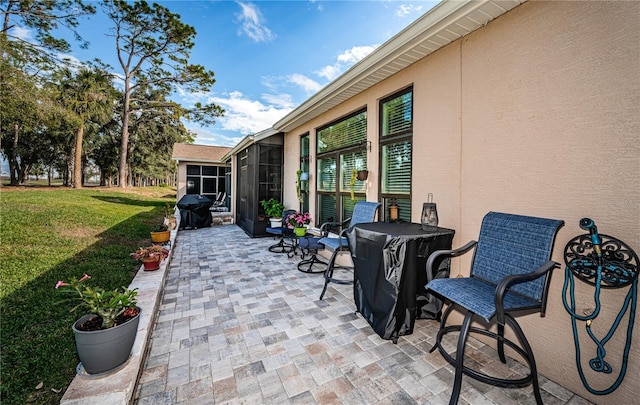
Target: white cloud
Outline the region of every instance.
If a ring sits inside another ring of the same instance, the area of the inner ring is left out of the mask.
[[[8,35],[12,36],[19,39],[30,42],[33,40],[30,29],[21,27],[17,25],[13,27],[8,31]]]
[[[262,15],[259,9],[255,4],[238,2],[238,4],[241,8],[241,13],[237,14],[238,19],[241,24],[241,28],[240,33],[243,33],[252,39],[256,42],[269,42],[276,37],[264,23]]]
[[[208,145],[223,146],[232,147],[238,144],[242,139],[242,137],[236,137],[218,133],[203,128],[188,124],[185,124],[186,128],[190,131],[196,134],[196,138],[195,143],[202,145]]]
[[[328,65],[315,72],[319,76],[331,81],[338,77],[340,74],[375,50],[380,45],[376,44],[377,45],[359,46],[355,46],[345,51],[338,55],[334,64]]]
[[[339,55],[338,56],[338,62],[345,64],[354,64],[362,59],[368,55],[376,49],[380,45],[372,45],[370,46],[355,46]]]
[[[292,74],[287,77],[288,81],[300,87],[308,94],[312,94],[318,91],[323,87],[321,84],[306,76],[301,74]]]
[[[210,98],[207,102],[213,102],[223,107],[226,111],[224,117],[220,117],[217,121],[222,129],[248,134],[258,132],[267,128],[271,128],[273,124],[293,109],[292,105],[273,105],[265,104],[257,100],[252,100],[246,97],[240,91],[233,91],[224,97],[216,96]]]
[[[424,6],[416,6],[412,4],[402,4],[396,9],[395,14],[396,16],[401,18],[413,13],[420,13],[423,7]]]

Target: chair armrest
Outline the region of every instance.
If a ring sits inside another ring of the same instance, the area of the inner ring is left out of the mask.
[[[504,296],[510,285],[511,285],[517,282],[524,282],[533,280],[545,275],[560,264],[550,260],[532,272],[518,275],[509,275],[502,278],[496,287],[495,293],[496,319],[499,325],[504,325],[505,321],[504,317],[505,313],[504,308]],[[542,294],[546,298],[546,292]]]
[[[466,253],[477,245],[477,241],[471,241],[463,246],[459,248],[450,250],[438,250],[429,255],[426,265],[427,283],[433,279],[433,273],[432,268],[434,263],[437,258],[443,255],[447,255],[451,257],[456,257]]]
[[[322,224],[320,228],[321,236],[327,236],[333,226],[337,226],[341,227],[345,224],[351,220],[351,218],[348,218],[340,222],[326,222]]]

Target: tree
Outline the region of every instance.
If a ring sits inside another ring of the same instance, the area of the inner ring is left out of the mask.
[[[167,92],[180,87],[193,92],[207,92],[215,82],[214,73],[199,65],[193,65],[188,63],[196,32],[192,26],[182,23],[178,14],[171,13],[167,8],[157,4],[150,5],[144,0],[131,3],[121,0],[105,0],[103,4],[106,14],[114,22],[113,34],[115,38],[118,61],[122,69],[124,84],[121,143],[118,186],[127,187],[127,158],[129,143],[129,121],[133,111],[132,96],[137,88],[149,88],[162,89]],[[193,108],[184,108],[176,103],[172,103],[138,100],[136,113],[143,114],[158,108],[170,108],[184,118],[205,123],[213,123],[215,117],[221,116],[224,112],[222,108],[214,104],[203,105],[197,102]]]
[[[34,145],[24,141],[23,135],[33,136],[42,131],[41,119],[43,114],[49,114],[42,109],[50,108],[50,103],[43,98],[37,83],[44,77],[43,72],[51,70],[60,62],[59,53],[69,51],[70,47],[67,41],[53,36],[52,32],[62,27],[71,30],[77,40],[83,41],[76,30],[79,16],[96,12],[93,6],[83,4],[82,0],[0,0],[1,29],[0,34],[0,101],[2,117],[0,121],[0,139],[3,153],[9,158],[11,175],[11,184],[19,183],[30,163],[25,159],[29,151],[20,156],[21,148],[29,149]],[[29,35],[24,35],[25,30],[29,30]]]
[[[74,188],[81,188],[83,183],[82,174],[83,139],[85,126],[89,120],[101,125],[107,124],[113,115],[114,98],[116,93],[112,85],[110,76],[104,71],[96,66],[92,69],[84,67],[74,76],[70,70],[65,68],[60,72],[59,99],[64,106],[77,118],[77,125],[75,131],[75,140],[72,183]]]
[[[70,46],[66,40],[54,37],[52,32],[62,27],[70,30],[83,47],[88,46],[76,30],[79,16],[95,13],[95,8],[91,5],[84,4],[81,0],[0,0],[0,14],[2,18],[2,52],[3,58],[21,59],[36,72],[44,68],[56,65],[59,60],[58,53],[69,52]],[[23,36],[19,30],[13,28],[29,29],[33,31],[33,35]]]

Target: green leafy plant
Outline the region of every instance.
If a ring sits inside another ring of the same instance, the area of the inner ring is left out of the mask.
[[[297,197],[300,203],[303,203],[304,201],[301,191],[301,175],[303,172],[303,171],[299,169],[296,173],[297,175],[296,187],[296,191]]]
[[[126,288],[111,290],[105,290],[99,287],[92,287],[82,284],[91,277],[85,273],[81,279],[72,279],[69,283],[59,280],[54,288],[65,287],[64,292],[77,295],[77,297],[69,300],[80,300],[80,303],[70,310],[74,312],[80,308],[86,308],[88,313],[92,313],[98,315],[102,320],[101,329],[107,329],[116,326],[116,321],[117,317],[123,314],[128,310],[135,310],[137,315],[136,301],[137,289],[130,290]]]
[[[358,171],[354,168],[352,171],[350,181],[350,186],[351,200],[353,201],[357,200],[355,198],[355,185],[358,175]]]
[[[265,211],[265,215],[271,218],[281,218],[283,210],[284,210],[285,206],[274,198],[270,198],[269,200],[265,200],[259,201]]]
[[[159,223],[152,228],[152,232],[163,232],[168,230],[168,228],[167,224],[163,223]]]

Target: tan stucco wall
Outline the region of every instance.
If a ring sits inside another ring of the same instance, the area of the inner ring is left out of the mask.
[[[179,201],[186,193],[186,175],[187,171],[186,170],[187,162],[182,161],[178,163],[177,174],[177,197],[176,201]]]
[[[577,226],[581,217],[592,217],[602,233],[618,237],[640,251],[640,2],[545,2],[529,1],[466,37],[447,46],[382,83],[287,134],[285,148],[285,182],[285,204],[295,206],[295,171],[298,167],[299,135],[310,132],[312,152],[315,144],[315,128],[366,105],[368,109],[368,138],[374,142],[369,156],[368,200],[378,200],[378,100],[413,83],[414,97],[413,221],[419,221],[419,211],[429,192],[434,193],[442,226],[456,228],[455,247],[477,237],[482,215],[491,210],[562,219],[566,222],[557,237],[553,259],[563,265],[553,275],[546,318],[533,315],[519,318],[535,352],[540,373],[597,404],[636,404],[640,395],[640,333],[637,319],[626,379],[618,389],[605,397],[588,394],[577,375],[570,319],[563,306],[561,295],[564,273],[563,250],[567,241],[584,232]],[[608,376],[587,371],[587,379],[595,389],[608,388],[619,374],[626,320],[606,349],[615,372]],[[621,306],[627,291],[602,291],[602,311],[593,326],[600,338],[606,333]],[[593,307],[593,288],[579,282],[576,299],[579,310]],[[587,361],[596,353],[582,333],[583,368],[588,369]],[[468,273],[469,257],[454,262],[451,273]],[[313,183],[316,156],[311,162]],[[315,211],[314,194],[310,206]]]

